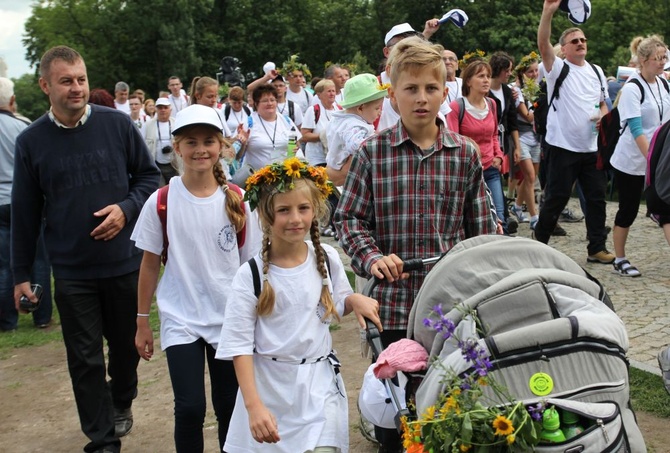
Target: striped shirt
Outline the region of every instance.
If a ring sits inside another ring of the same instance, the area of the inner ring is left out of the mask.
[[[369,278],[372,264],[384,256],[394,253],[402,259],[426,258],[442,254],[464,239],[483,234],[494,234],[496,230],[482,175],[482,167],[474,146],[461,136],[450,131],[439,121],[439,133],[436,141],[430,149],[423,150],[413,143],[399,120],[396,125],[366,140],[354,155],[335,215],[335,220],[343,249],[352,260],[352,268],[358,275]],[[402,330],[407,328],[409,313],[416,295],[427,273],[425,269],[411,274],[409,279],[387,284],[382,282],[371,296],[380,302],[380,315],[384,329]]]

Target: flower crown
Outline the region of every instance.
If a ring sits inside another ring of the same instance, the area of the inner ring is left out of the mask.
[[[290,56],[289,60],[283,62],[282,67],[279,71],[281,75],[286,76],[290,75],[294,71],[302,71],[304,75],[307,79],[311,77],[311,73],[307,65],[298,61],[298,53]]]
[[[485,51],[478,49],[474,50],[476,51],[469,52],[463,55],[463,58],[459,62],[459,69],[463,69],[469,64],[473,62],[478,60],[487,61],[488,59]]]
[[[539,55],[533,50],[531,53],[522,57],[518,64],[515,68],[515,72],[524,71],[528,69],[532,64],[539,61]]]
[[[278,193],[283,193],[293,189],[295,186],[295,179],[303,178],[312,180],[321,194],[321,198],[325,200],[333,192],[333,186],[328,178],[325,167],[315,167],[309,166],[306,162],[295,157],[293,157],[281,162],[276,162],[266,166],[257,171],[247,178],[246,184],[244,200],[249,202],[250,208],[252,211],[259,205],[262,190],[271,190]]]

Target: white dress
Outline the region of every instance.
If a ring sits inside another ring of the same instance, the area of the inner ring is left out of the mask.
[[[227,308],[218,349],[216,355],[217,359],[228,359],[241,355],[253,355],[254,371],[257,389],[264,404],[277,420],[280,442],[273,444],[256,442],[250,432],[247,413],[240,390],[238,394],[224,450],[229,453],[268,452],[300,453],[311,450],[318,446],[333,446],[347,453],[349,444],[348,427],[348,408],[345,388],[341,377],[327,357],[332,350],[332,339],[329,330],[329,321],[323,320],[323,307],[319,302],[322,279],[316,268],[316,260],[312,244],[308,242],[309,249],[306,261],[297,267],[287,269],[270,265],[269,280],[275,291],[276,299],[273,313],[263,317],[256,316],[257,299],[254,294],[252,274],[248,263],[243,264],[233,280],[234,301]],[[339,314],[343,315],[345,299],[352,291],[337,252],[330,246],[322,245],[329,258],[331,270],[330,288]],[[258,267],[262,271],[262,260],[256,256]]]
[[[251,212],[247,203],[245,207],[247,216],[245,242],[242,248],[238,249],[235,230],[225,211],[225,196],[222,190],[216,190],[210,197],[200,198],[190,193],[183,184],[181,177],[175,177],[170,180],[167,211],[168,259],[164,273],[158,284],[156,295],[161,323],[160,328],[161,348],[164,350],[173,345],[188,344],[202,338],[209,344],[216,347],[219,340],[225,309],[229,299],[231,283],[239,267],[259,251],[262,237],[256,212]],[[131,236],[138,248],[160,255],[163,248],[163,236],[161,223],[157,213],[157,192],[153,192],[145,204]]]

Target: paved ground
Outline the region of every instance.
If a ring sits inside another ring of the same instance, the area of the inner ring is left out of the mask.
[[[603,284],[612,300],[616,310],[627,326],[630,342],[629,357],[633,365],[659,375],[656,357],[659,349],[670,342],[670,247],[665,240],[661,229],[646,216],[643,205],[637,219],[631,228],[627,245],[627,257],[641,272],[643,276],[636,278],[626,278],[614,273],[611,265],[593,264],[586,262],[586,232],[584,222],[572,223],[561,223],[568,233],[567,237],[553,237],[549,244],[570,257],[585,268]],[[607,202],[607,225],[612,226],[618,206],[617,202]],[[518,237],[531,237],[528,223],[519,225]],[[579,212],[578,203],[574,198],[569,205],[574,211]],[[607,247],[613,252],[613,247],[610,234]],[[343,260],[347,265],[349,259],[342,254]]]

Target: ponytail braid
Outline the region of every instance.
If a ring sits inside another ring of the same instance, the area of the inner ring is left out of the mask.
[[[264,231],[263,236],[263,244],[261,254],[263,262],[262,275],[262,290],[258,301],[257,310],[258,316],[264,316],[269,315],[273,312],[275,301],[275,293],[267,277],[269,268],[270,237],[267,231]]]
[[[323,280],[320,300],[325,309],[324,319],[335,318],[338,322],[340,319],[339,314],[338,314],[328,286],[328,272],[326,264],[326,254],[320,243],[320,231],[318,221],[314,218],[310,230],[310,234],[313,244],[317,262],[317,268]]]
[[[225,205],[226,212],[237,232],[241,232],[244,227],[246,220],[246,216],[244,208],[242,206],[242,200],[239,194],[232,190],[227,190],[228,184],[221,162],[217,161],[213,168],[213,174],[218,184],[224,189],[226,198]]]

